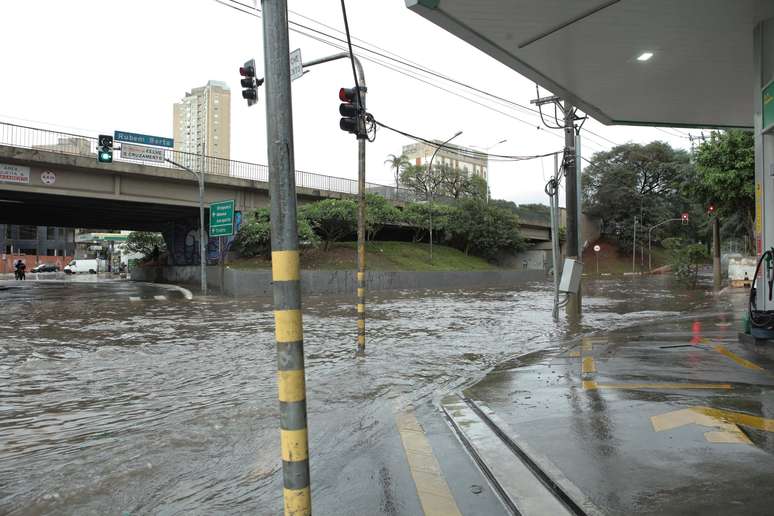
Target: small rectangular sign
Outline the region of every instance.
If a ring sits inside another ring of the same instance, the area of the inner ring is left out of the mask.
[[[170,138],[133,133],[122,131],[114,131],[114,140],[118,142],[125,142],[146,145],[173,148],[174,146],[174,140]]]
[[[165,157],[165,150],[160,148],[147,147],[123,143],[121,146],[121,156],[125,159],[156,162],[159,163],[164,163]]]
[[[234,214],[235,200],[228,200],[210,204],[210,213],[209,236],[232,236],[234,233]]]
[[[0,163],[0,183],[26,184],[30,184],[30,167],[8,164],[4,164]]]
[[[302,77],[304,73],[301,54],[301,49],[297,49],[291,52],[289,57],[290,61],[290,75],[292,81]]]

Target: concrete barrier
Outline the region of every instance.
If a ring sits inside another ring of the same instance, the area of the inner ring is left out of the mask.
[[[530,282],[547,280],[545,273],[539,270],[502,270],[498,271],[399,272],[369,271],[366,277],[368,291],[475,288],[494,288],[511,289]],[[237,297],[270,297],[272,293],[271,270],[257,270],[249,271],[227,268],[223,272],[223,281],[226,295]],[[356,288],[355,271],[319,271],[303,270],[302,275],[302,291],[306,294],[345,294],[354,293]],[[152,268],[146,267],[136,268],[131,271],[131,280],[136,281],[196,285],[199,281],[199,266],[177,266]],[[218,267],[207,267],[208,287],[215,292],[221,292],[220,271]]]

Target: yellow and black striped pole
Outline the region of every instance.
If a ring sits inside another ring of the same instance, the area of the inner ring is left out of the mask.
[[[358,134],[358,223],[357,231],[358,243],[357,298],[357,326],[358,330],[357,343],[358,353],[363,353],[365,349],[366,336],[365,327],[366,320],[365,315],[366,260],[366,200],[365,196],[366,182],[366,142],[367,138],[365,122],[366,102],[366,94],[367,90],[364,73],[359,61],[355,61],[353,67],[357,66],[359,76],[358,81],[359,100],[361,111],[361,115],[358,120],[359,127]]]
[[[302,321],[295,182],[289,56],[287,0],[262,0],[264,41],[268,155],[270,179],[272,260],[275,327],[278,365],[278,379],[284,506],[285,515],[302,516],[311,514],[311,499]]]
[[[358,143],[359,145],[359,157],[358,198],[358,261],[357,284],[357,326],[358,330],[357,343],[357,349],[359,353],[365,352],[365,293],[366,255],[365,246],[366,234],[365,223],[366,213],[365,190],[365,139],[360,139]]]

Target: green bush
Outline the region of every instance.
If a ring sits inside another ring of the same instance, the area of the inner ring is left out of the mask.
[[[242,225],[235,239],[237,248],[242,256],[247,257],[261,256],[268,258],[271,252],[271,232],[270,213],[268,209],[261,208],[252,213]],[[317,247],[321,241],[312,229],[308,221],[299,215],[298,220],[298,232],[299,246],[301,250]]]
[[[299,210],[299,217],[305,219],[311,227],[321,238],[324,243],[324,250],[328,250],[331,243],[339,241],[356,231],[357,215],[357,205],[354,201],[347,199],[327,199],[302,206]]]
[[[493,261],[500,252],[516,252],[524,249],[524,242],[520,234],[518,218],[512,211],[489,204],[484,199],[468,199],[461,203],[450,219],[448,230],[452,236],[452,242],[461,250]]]
[[[692,288],[696,287],[698,279],[698,272],[701,264],[705,262],[708,257],[707,251],[704,245],[700,244],[692,244],[686,243],[681,239],[677,237],[664,239],[661,244],[670,251],[670,262],[674,274],[678,281]]]

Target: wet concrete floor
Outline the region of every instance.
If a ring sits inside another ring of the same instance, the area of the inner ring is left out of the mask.
[[[547,349],[505,362],[464,393],[475,403],[495,413],[515,444],[535,451],[537,463],[566,477],[568,488],[577,487],[603,514],[718,515],[773,515],[774,472],[774,349],[739,344],[737,337],[748,291],[729,291],[720,296],[714,306],[676,318],[660,318],[648,324],[594,334],[589,337],[563,342],[560,349]]]
[[[188,301],[161,288],[124,282],[1,283],[0,289],[0,514],[278,514],[282,505],[273,323],[270,300],[227,299],[214,296]],[[571,334],[625,326],[713,303],[704,291],[684,292],[671,289],[667,278],[630,278],[590,281],[585,301],[587,310],[581,327],[550,320],[550,284],[538,283],[516,290],[394,292],[368,297],[368,346],[365,358],[355,358],[355,310],[353,298],[306,298],[304,310],[313,501],[317,514],[422,514],[422,505],[396,422],[399,413],[413,410],[461,514],[499,514],[503,509],[446,424],[433,400],[485,374],[508,356],[540,350]]]

